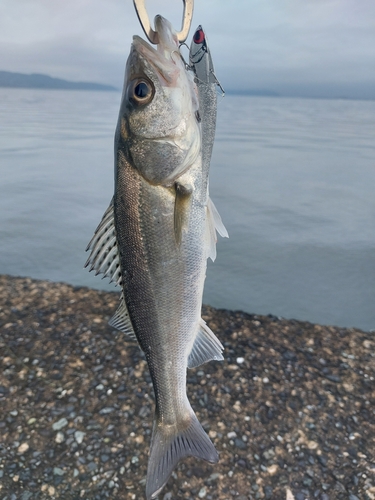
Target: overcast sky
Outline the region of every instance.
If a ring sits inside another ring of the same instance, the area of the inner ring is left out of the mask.
[[[196,0],[190,39],[196,26],[202,24],[208,35],[218,77],[226,89],[253,89],[264,88],[285,93],[323,92],[340,92],[344,95],[356,93],[355,97],[375,97],[375,0]],[[125,63],[133,34],[142,34],[135,12],[132,0],[0,0],[0,69],[27,73],[36,72],[76,81],[93,81],[121,87]],[[158,13],[169,19],[179,30],[182,12],[182,0],[147,0],[150,17]]]

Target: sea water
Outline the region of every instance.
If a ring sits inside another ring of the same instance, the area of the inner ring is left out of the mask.
[[[354,326],[367,330],[375,328],[375,101],[322,100],[234,96],[219,97],[217,133],[211,167],[210,192],[231,237],[218,240],[216,261],[208,266],[204,302],[214,306],[343,326]],[[59,281],[109,290],[115,289],[83,268],[87,255],[84,250],[113,195],[113,140],[120,100],[120,92],[92,92],[1,88],[0,96],[0,273]]]

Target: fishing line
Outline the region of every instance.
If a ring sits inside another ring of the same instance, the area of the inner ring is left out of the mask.
[[[180,55],[183,62],[185,66],[185,69],[189,71],[194,71],[192,66],[189,65],[186,61],[181,52],[180,51]],[[180,50],[182,46],[185,46],[190,52],[190,47],[188,46],[186,42],[182,42],[179,44],[179,48]]]
[[[215,71],[214,73],[213,69],[210,69],[210,74],[211,72],[215,80],[216,85],[220,88],[221,92],[221,97],[224,97],[225,95],[225,91],[220,82],[216,76]]]

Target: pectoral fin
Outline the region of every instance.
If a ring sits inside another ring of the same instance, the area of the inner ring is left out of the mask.
[[[179,246],[182,238],[182,233],[184,229],[188,223],[189,210],[191,202],[192,188],[189,186],[185,186],[179,183],[175,183],[175,193],[174,222],[174,230],[176,242]]]

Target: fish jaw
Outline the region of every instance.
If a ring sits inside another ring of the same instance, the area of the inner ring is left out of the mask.
[[[201,146],[201,134],[200,125],[197,118],[198,104],[197,90],[192,73],[187,72],[179,51],[174,32],[169,22],[158,15],[155,21],[160,39],[157,50],[138,36],[134,37],[126,68],[123,94],[116,137],[117,142],[133,165],[146,180],[153,184],[169,186],[193,164],[199,155]],[[148,94],[145,99],[138,99],[137,92],[139,83],[147,89]]]

